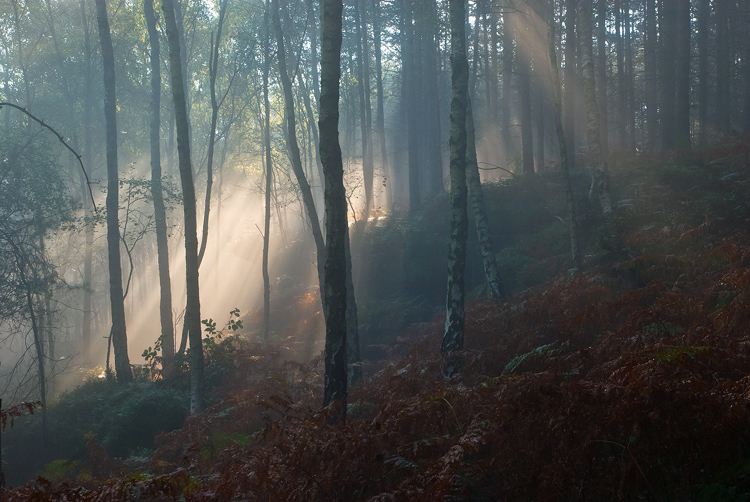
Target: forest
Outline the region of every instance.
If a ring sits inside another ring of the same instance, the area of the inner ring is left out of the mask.
[[[255,500],[750,501],[750,1],[733,0],[0,0],[0,501]]]

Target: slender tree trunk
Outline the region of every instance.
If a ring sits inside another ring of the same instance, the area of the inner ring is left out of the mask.
[[[215,41],[212,34],[212,42],[209,63],[209,81],[211,108],[211,118],[209,134],[206,171],[206,177],[207,181],[204,208],[201,239],[198,254],[198,266],[202,263],[208,240],[210,211],[213,182],[213,162],[219,106],[216,96],[216,81],[218,70],[219,49],[228,0],[222,0],[219,9],[219,16]]]
[[[361,2],[354,2],[354,12],[357,36],[357,50],[358,88],[360,107],[360,121],[362,152],[362,161],[364,193],[364,220],[365,224],[369,216],[369,210],[373,195],[373,180],[372,147],[370,140],[371,122],[371,113],[369,73],[369,60],[367,46],[368,41],[366,24],[363,18],[364,16],[360,7]]]
[[[659,82],[657,67],[657,47],[656,0],[646,0],[644,51],[645,86],[646,122],[647,136],[648,138],[646,142],[647,148],[652,150],[656,148],[656,142],[659,136],[658,94]]]
[[[406,94],[402,94],[402,99],[405,104],[405,110],[407,125],[408,173],[409,189],[409,208],[412,212],[417,210],[421,204],[421,193],[419,165],[419,140],[420,134],[418,114],[421,94],[417,89],[417,84],[419,72],[419,58],[417,54],[415,40],[416,36],[412,20],[412,2],[405,0],[403,4],[404,30],[403,36],[405,40],[403,49],[404,53],[403,57],[404,89]]]
[[[562,94],[556,48],[556,23],[553,9],[550,9],[548,20],[549,24],[548,37],[548,49],[550,61],[550,75],[553,94],[554,122],[560,150],[560,163],[565,182],[566,198],[568,209],[568,221],[573,267],[579,271],[583,268],[579,244],[578,233],[577,213],[570,175],[570,168],[568,164],[567,145],[562,117]]]
[[[446,354],[463,349],[465,314],[464,307],[465,303],[464,276],[466,257],[466,246],[468,229],[466,169],[467,163],[467,141],[466,120],[468,97],[468,66],[465,43],[465,0],[450,0],[451,52],[452,83],[450,148],[451,202],[451,233],[448,260],[448,272],[445,329],[440,353]],[[446,372],[448,376],[455,372],[455,368],[448,368]]]
[[[623,0],[623,28],[625,59],[625,70],[626,83],[625,87],[626,117],[627,124],[626,145],[629,151],[635,151],[636,145],[635,111],[634,100],[634,72],[632,43],[631,39],[632,37],[630,8],[631,0]]]
[[[279,64],[279,69],[284,95],[285,117],[287,132],[287,141],[290,153],[292,168],[300,188],[304,205],[307,212],[317,253],[319,284],[324,284],[325,244],[313,198],[312,191],[304,172],[299,148],[296,136],[296,124],[293,93],[291,83],[287,69],[283,35],[278,8],[278,0],[271,0],[271,16],[275,31],[278,48],[277,53]],[[325,301],[322,294],[320,300]]]
[[[676,23],[677,33],[676,74],[676,114],[675,135],[676,147],[680,150],[689,150],[691,145],[690,132],[690,70],[691,48],[691,15],[689,2],[682,1],[677,3],[676,13],[677,17]]]
[[[376,110],[376,127],[380,143],[381,165],[385,180],[389,175],[384,114],[384,93],[382,73],[382,47],[380,23],[380,0],[374,0],[373,25],[375,52],[376,88],[377,97]],[[392,180],[387,182],[388,207],[392,207]]]
[[[327,236],[324,291],[325,299],[324,304],[326,325],[324,407],[334,405],[335,420],[346,421],[347,394],[346,267],[345,253],[347,221],[346,198],[343,182],[343,167],[340,147],[338,141],[340,58],[342,34],[343,3],[339,0],[322,0],[321,65],[321,84],[319,120],[321,157],[325,175],[326,231]]]
[[[748,133],[750,132],[750,44],[746,43],[742,46],[743,48],[742,58],[743,64],[743,88],[744,92],[743,99],[743,132]],[[743,14],[744,24],[744,35],[746,42],[750,37],[750,7],[745,2]]]
[[[184,230],[185,246],[187,305],[185,316],[190,344],[191,406],[191,413],[201,412],[204,404],[204,360],[200,312],[199,274],[196,204],[189,137],[190,133],[189,126],[179,38],[173,0],[163,0],[162,5],[165,16],[169,53],[172,92],[174,104],[179,168],[183,197]]]
[[[708,48],[709,44],[709,25],[711,9],[711,4],[710,0],[698,0],[698,10],[697,14],[698,30],[698,50],[699,54],[698,71],[698,146],[700,150],[707,146],[708,124],[709,70]]]
[[[79,178],[82,199],[84,206],[84,223],[85,231],[83,294],[82,333],[84,361],[90,363],[92,338],[91,326],[92,314],[92,292],[93,244],[94,237],[93,204],[88,191],[88,187],[84,175],[80,171]],[[91,112],[92,77],[91,73],[92,53],[89,28],[86,11],[86,0],[81,0],[80,4],[81,10],[81,17],[84,34],[84,57],[85,61],[84,76],[83,117],[84,158],[91,169],[92,163]]]
[[[499,299],[503,297],[505,292],[498,274],[495,255],[490,232],[485,202],[479,174],[476,151],[475,131],[472,104],[471,99],[467,103],[466,119],[467,139],[466,164],[466,176],[468,189],[471,199],[480,249],[482,256],[485,274],[491,299]]]
[[[590,196],[595,194],[599,200],[602,212],[607,217],[611,214],[612,210],[607,183],[606,165],[603,160],[599,135],[599,112],[596,100],[595,85],[595,72],[593,58],[591,23],[592,9],[592,0],[580,0],[581,12],[578,20],[580,33],[579,32],[581,61],[583,73],[583,86],[587,115],[587,137],[591,163],[593,167],[591,191]]]
[[[160,144],[160,127],[161,63],[159,34],[156,25],[156,16],[152,0],[144,0],[144,12],[148,31],[151,50],[150,57],[151,81],[151,111],[150,134],[151,160],[151,192],[154,205],[154,215],[157,246],[157,257],[160,292],[160,315],[162,347],[162,374],[164,378],[170,378],[174,372],[174,364],[175,346],[172,307],[171,282],[169,267],[169,258],[166,213],[163,197]]]
[[[118,216],[119,201],[118,194],[119,187],[118,172],[115,81],[114,55],[107,14],[105,0],[96,0],[97,18],[103,58],[105,101],[104,105],[106,129],[107,171],[108,175],[106,205],[107,213],[107,234],[110,283],[110,298],[112,318],[111,335],[115,358],[115,366],[118,383],[126,383],[133,379],[128,354],[121,266],[119,221]]]
[[[615,20],[615,45],[617,54],[616,58],[617,72],[617,126],[616,130],[618,147],[623,148],[627,143],[627,121],[626,117],[627,101],[627,79],[625,66],[624,47],[624,43],[622,33],[622,0],[616,0],[614,8]]]
[[[270,70],[269,29],[269,19],[270,1],[266,0],[264,18],[264,32],[263,47],[264,55],[263,78],[264,122],[264,129],[263,133],[264,139],[265,167],[265,190],[264,194],[265,200],[262,267],[264,300],[264,314],[262,342],[267,343],[270,338],[270,280],[268,268],[269,258],[270,227],[271,211],[271,194],[273,173],[272,168],[270,126],[269,74]]]
[[[574,169],[576,165],[576,133],[575,120],[576,116],[577,70],[577,46],[575,29],[577,20],[576,19],[577,4],[579,0],[565,0],[566,9],[565,22],[566,26],[565,43],[565,70],[564,74],[565,92],[565,100],[564,113],[566,137],[567,143],[566,148],[568,156],[568,164],[570,169]]]
[[[732,56],[729,25],[730,21],[730,0],[714,2],[716,13],[716,76],[717,80],[716,89],[717,102],[716,109],[716,125],[719,132],[724,135],[729,134],[731,127],[731,101],[730,97],[731,89],[731,76]]]
[[[513,32],[510,19],[511,13],[511,9],[503,9],[502,17],[503,23],[502,43],[503,47],[502,54],[503,61],[502,70],[502,96],[501,107],[502,135],[505,140],[505,145],[510,145],[510,133],[512,114],[512,82],[514,55],[513,38]],[[507,155],[512,152],[506,152]]]
[[[605,159],[609,156],[608,104],[607,93],[607,63],[606,40],[607,33],[606,28],[607,12],[608,0],[597,0],[597,43],[598,47],[597,62],[597,66],[598,102],[600,114],[600,128],[602,153]]]
[[[676,6],[679,0],[660,0],[660,37],[661,60],[659,68],[661,74],[659,80],[661,95],[660,116],[661,128],[662,150],[671,151],[675,146],[675,91],[676,87],[675,72],[677,25],[677,17]]]
[[[518,75],[518,83],[520,114],[522,147],[523,175],[534,175],[534,163],[532,129],[531,90],[531,77],[530,79],[531,68],[527,57],[520,57],[518,63],[519,70]]]

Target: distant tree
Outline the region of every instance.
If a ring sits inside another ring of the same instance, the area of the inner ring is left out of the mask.
[[[106,126],[107,174],[108,174],[106,206],[107,212],[107,229],[108,257],[110,280],[110,297],[112,321],[111,337],[115,358],[115,367],[118,382],[125,383],[132,381],[132,372],[128,355],[120,249],[120,237],[118,215],[119,205],[118,196],[119,190],[117,144],[117,137],[114,53],[108,20],[105,0],[96,0],[97,17],[104,69],[104,106]]]
[[[451,229],[448,260],[448,272],[445,329],[441,349],[443,355],[463,349],[465,321],[465,290],[464,277],[466,258],[466,246],[468,229],[466,169],[467,161],[466,157],[467,147],[466,118],[468,99],[468,63],[466,54],[465,29],[465,2],[461,0],[450,0],[451,52],[452,83],[450,152],[451,202]],[[456,368],[447,368],[446,373],[451,375]]]

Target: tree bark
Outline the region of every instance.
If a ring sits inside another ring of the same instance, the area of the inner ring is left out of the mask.
[[[404,13],[404,25],[405,31],[403,35],[405,39],[403,61],[403,68],[406,94],[401,96],[405,103],[407,127],[408,169],[409,191],[409,208],[412,212],[417,210],[421,204],[419,138],[421,134],[418,115],[420,109],[421,93],[417,88],[417,77],[420,71],[420,60],[416,50],[415,31],[412,21],[412,0],[405,0],[403,5]]]
[[[676,13],[677,17],[676,24],[677,33],[676,74],[676,106],[675,129],[675,145],[680,151],[690,150],[691,145],[690,130],[690,71],[691,49],[691,15],[689,2],[682,1],[677,3]]]
[[[102,50],[105,98],[104,105],[106,126],[107,188],[106,206],[107,212],[107,234],[110,283],[110,299],[112,318],[111,335],[115,358],[115,368],[118,382],[125,383],[132,381],[132,374],[128,354],[120,249],[120,237],[118,213],[119,207],[119,192],[118,166],[114,53],[107,15],[105,0],[96,0],[98,26]]]
[[[178,161],[183,197],[184,231],[185,247],[187,303],[185,315],[190,345],[191,405],[191,413],[195,414],[203,409],[204,401],[204,360],[200,312],[199,272],[196,206],[196,200],[192,168],[189,126],[179,38],[175,14],[174,3],[178,0],[163,0],[162,5],[165,16],[169,53],[172,92],[174,105],[177,140]]]
[[[317,252],[317,265],[319,284],[324,285],[325,244],[311,189],[304,172],[296,135],[296,124],[294,102],[291,81],[287,69],[283,34],[279,14],[278,0],[271,0],[271,18],[274,26],[277,44],[277,53],[280,77],[282,84],[284,96],[284,105],[287,134],[286,140],[288,144],[292,169],[299,185],[304,205],[307,212],[310,225]],[[321,292],[321,301],[324,301],[324,296]]]
[[[731,101],[730,97],[731,89],[731,78],[732,54],[730,40],[730,0],[714,2],[716,13],[716,49],[717,53],[716,60],[716,94],[717,98],[716,107],[716,126],[719,133],[726,136],[731,130]]]
[[[263,133],[265,160],[264,224],[262,266],[264,301],[264,312],[262,342],[267,343],[270,338],[270,280],[268,268],[269,258],[271,203],[272,175],[273,177],[272,165],[270,131],[270,111],[269,88],[270,57],[269,42],[270,35],[269,31],[269,19],[270,1],[266,0],[264,16],[263,62],[263,89],[264,111],[264,129]]]
[[[485,201],[480,178],[476,153],[476,144],[472,102],[468,99],[467,103],[466,120],[467,139],[466,162],[466,174],[468,190],[471,198],[477,233],[486,278],[489,290],[490,297],[497,300],[504,296],[504,290],[498,274],[495,255],[489,226]]]
[[[382,74],[382,47],[380,23],[380,0],[374,0],[373,25],[375,52],[376,88],[377,97],[376,106],[376,127],[380,144],[381,165],[386,181],[389,174],[384,114],[384,92]],[[392,206],[392,180],[386,182],[387,191],[388,206]]]
[[[676,88],[675,71],[677,24],[677,18],[676,5],[679,0],[660,0],[660,38],[661,60],[659,67],[660,74],[659,81],[659,87],[661,91],[660,117],[662,148],[665,152],[675,148],[675,92]]]
[[[343,181],[343,167],[340,147],[338,141],[340,58],[342,38],[342,27],[343,5],[341,0],[322,0],[321,65],[321,86],[319,120],[321,157],[325,176],[326,231],[327,239],[325,264],[324,303],[326,326],[325,361],[324,408],[333,404],[334,420],[346,421],[347,393],[346,266],[345,252],[347,223],[346,196]]]
[[[658,95],[657,48],[657,34],[655,0],[646,0],[645,32],[644,45],[645,92],[646,118],[646,131],[647,135],[646,148],[653,150],[658,146],[656,142],[659,136]]]
[[[711,9],[711,5],[710,0],[698,0],[698,7],[697,18],[698,28],[698,50],[699,54],[698,69],[698,148],[702,149],[707,146],[708,124],[709,74],[708,55],[709,25]]]
[[[587,116],[587,137],[591,164],[593,168],[592,177],[591,194],[595,194],[599,200],[602,213],[607,217],[611,216],[612,210],[608,188],[606,166],[602,156],[599,134],[599,112],[596,100],[595,85],[595,71],[593,59],[591,21],[592,11],[592,0],[580,0],[581,12],[578,20],[579,26],[580,51],[583,77],[583,86]]]
[[[440,353],[446,354],[463,349],[465,314],[464,308],[465,302],[464,279],[468,223],[467,210],[466,158],[467,146],[466,120],[468,96],[468,66],[465,43],[465,0],[450,0],[451,52],[452,82],[450,151],[451,205],[451,233],[448,260],[448,279],[447,284],[445,329]],[[448,377],[456,370],[448,368],[447,373]]]
[[[560,150],[560,163],[565,183],[566,199],[568,210],[568,223],[573,267],[580,272],[582,264],[578,235],[577,213],[570,175],[570,168],[568,164],[567,146],[562,116],[562,94],[556,48],[556,23],[553,10],[548,17],[549,28],[548,33],[548,50],[550,61],[550,74],[554,105],[554,122]]]
[[[566,9],[565,22],[566,27],[565,40],[565,69],[564,73],[565,95],[564,111],[566,146],[569,168],[574,169],[576,165],[576,114],[577,72],[577,46],[575,29],[577,20],[576,19],[577,4],[578,0],[565,0]]]
[[[162,374],[165,379],[172,376],[174,372],[174,363],[175,347],[172,308],[171,281],[169,268],[168,239],[165,207],[163,197],[161,164],[160,159],[160,124],[161,64],[159,34],[157,30],[153,0],[144,0],[144,11],[150,43],[151,97],[150,147],[151,151],[151,191],[154,207],[154,215],[157,246],[157,257],[160,292],[160,316],[162,347]]]
[[[216,81],[218,70],[219,48],[226,12],[228,0],[221,0],[219,8],[219,13],[216,36],[214,41],[212,34],[212,42],[209,63],[209,81],[211,108],[211,116],[208,145],[206,172],[206,189],[203,218],[201,239],[198,254],[198,261],[199,267],[202,262],[207,245],[209,229],[209,221],[213,180],[213,162],[219,106],[216,96]]]
[[[606,30],[607,10],[608,0],[597,0],[597,42],[598,46],[597,63],[597,76],[598,102],[600,114],[600,126],[602,154],[606,160],[609,156],[609,137],[608,122],[607,75]]]

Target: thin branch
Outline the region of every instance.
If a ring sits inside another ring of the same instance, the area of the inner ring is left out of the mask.
[[[9,102],[0,102],[0,110],[4,106],[8,106],[17,109],[53,133],[59,140],[77,159],[86,180],[93,208],[96,214],[97,209],[91,187],[91,183],[88,176],[81,159],[82,158],[64,139],[56,130],[34,115],[24,108]]]

